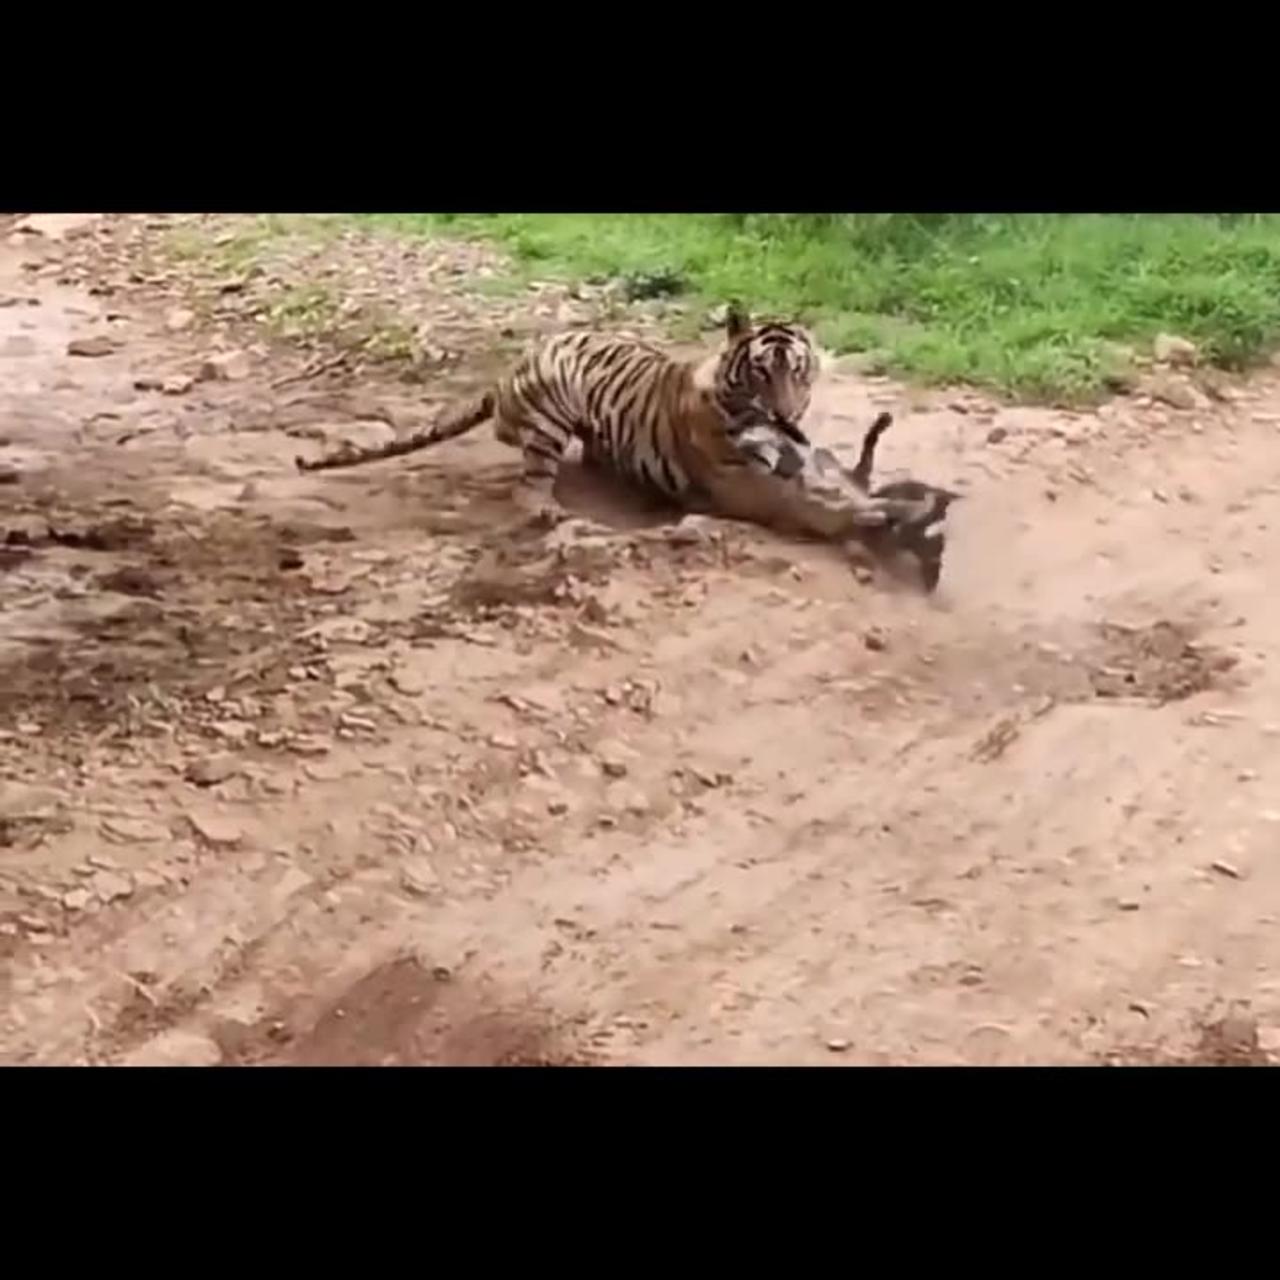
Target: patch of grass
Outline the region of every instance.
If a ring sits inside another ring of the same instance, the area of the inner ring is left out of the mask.
[[[341,215],[292,215],[266,214],[237,220],[223,234],[211,240],[209,231],[190,224],[180,225],[169,232],[165,239],[165,249],[176,259],[195,262],[207,268],[233,272],[243,270],[257,263],[270,243],[282,237],[297,236],[309,241],[339,235],[351,220]]]
[[[287,338],[314,336],[329,331],[334,326],[337,310],[330,290],[318,283],[287,290],[268,308],[265,319],[268,327],[281,336]]]
[[[933,383],[968,381],[1023,398],[1079,402],[1097,396],[1133,356],[1126,346],[1142,347],[1163,330],[1197,341],[1208,359],[1225,367],[1243,367],[1280,342],[1280,215],[799,215],[405,214],[357,216],[361,223],[408,235],[481,237],[508,248],[524,273],[549,278],[654,278],[686,281],[688,301],[709,307],[736,297],[755,311],[803,318],[836,351],[868,351],[885,371]]]
[[[413,329],[401,322],[391,318],[367,322],[363,346],[367,353],[379,359],[409,359],[414,356],[416,347]]]

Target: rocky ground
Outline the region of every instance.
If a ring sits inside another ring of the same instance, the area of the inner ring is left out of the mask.
[[[0,1061],[11,1063],[778,1063],[1265,1062],[1280,1049],[1280,688],[1274,668],[1280,613],[1264,580],[1277,548],[1280,380],[1268,374],[1237,386],[1191,368],[1194,353],[1170,342],[1140,388],[1093,413],[1001,406],[971,392],[917,392],[844,368],[822,387],[813,430],[833,447],[853,446],[880,405],[900,418],[883,445],[884,466],[962,488],[942,590],[932,602],[883,580],[861,582],[834,552],[733,525],[670,519],[571,468],[563,498],[585,517],[541,538],[515,525],[505,497],[518,461],[483,432],[394,464],[299,475],[293,456],[406,428],[502,363],[528,332],[593,321],[656,329],[668,304],[622,309],[610,288],[503,290],[500,259],[486,249],[333,236],[255,241],[245,220],[2,216],[0,225]]]

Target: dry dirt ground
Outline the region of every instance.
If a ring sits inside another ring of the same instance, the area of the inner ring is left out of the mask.
[[[1183,378],[1176,410],[1141,395],[1075,415],[996,405],[973,393],[925,394],[839,372],[822,387],[814,431],[832,445],[854,444],[879,405],[897,411],[882,465],[965,489],[938,598],[857,580],[837,554],[734,525],[663,519],[571,472],[565,499],[593,517],[539,539],[514,527],[504,497],[518,462],[485,432],[397,463],[299,476],[293,455],[413,423],[485,365],[481,346],[423,385],[271,341],[228,312],[182,313],[175,279],[131,263],[164,231],[164,219],[0,219],[0,1061],[7,1063],[343,1063],[882,1064],[1268,1061],[1280,1024],[1280,619],[1267,579],[1280,549],[1280,379],[1266,375],[1208,397]]]

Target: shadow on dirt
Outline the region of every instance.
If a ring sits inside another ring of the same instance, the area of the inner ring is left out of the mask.
[[[529,1006],[498,1008],[457,980],[445,968],[426,968],[412,957],[404,957],[371,971],[321,1011],[312,1023],[300,1028],[290,1025],[287,1015],[265,1019],[249,1028],[225,1023],[215,1036],[228,1064],[339,1066],[553,1066],[590,1065],[590,1058],[575,1048],[568,1028]]]

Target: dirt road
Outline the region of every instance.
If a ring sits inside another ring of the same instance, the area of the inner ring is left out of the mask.
[[[119,247],[159,233],[162,219],[20,223],[0,225],[0,1055],[4,1063],[990,1063],[1265,1059],[1280,1048],[1280,608],[1266,580],[1280,553],[1280,384],[1271,376],[1178,410],[1138,396],[1080,415],[997,406],[967,392],[923,396],[882,380],[832,374],[819,398],[816,433],[851,446],[880,405],[898,414],[881,465],[963,488],[941,592],[934,601],[856,580],[836,554],[733,525],[662,522],[571,474],[567,500],[614,527],[571,523],[543,541],[511,535],[503,496],[518,462],[484,432],[399,463],[299,476],[292,457],[420,419],[425,392],[375,370],[352,374],[189,313]]]

